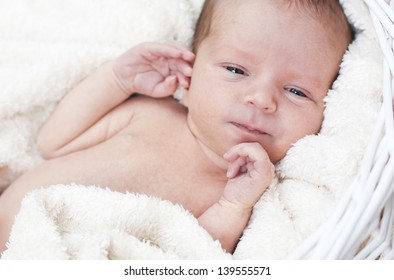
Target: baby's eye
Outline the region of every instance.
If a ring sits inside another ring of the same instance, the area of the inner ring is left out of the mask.
[[[294,94],[301,97],[306,97],[308,96],[301,91],[297,89],[293,88],[287,88],[286,90],[293,94]]]
[[[232,66],[228,66],[224,67],[227,68],[225,69],[232,73],[240,75],[244,75],[245,73],[242,69]]]

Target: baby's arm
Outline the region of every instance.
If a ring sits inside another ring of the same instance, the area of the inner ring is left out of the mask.
[[[219,201],[213,205],[199,217],[199,222],[211,235],[215,239],[220,241],[224,249],[229,252],[233,252],[249,220],[253,207],[269,185],[274,175],[275,169],[267,154],[260,144],[256,143],[244,143],[235,146],[227,153],[224,156],[230,163],[227,174],[229,180]]]
[[[164,97],[173,94],[179,84],[184,87],[188,87],[192,70],[191,65],[194,59],[194,54],[187,49],[180,46],[151,43],[143,43],[129,50],[112,62],[106,63],[95,72],[84,80],[68,93],[59,104],[49,119],[42,128],[37,139],[38,146],[45,157],[49,158],[63,155],[93,146],[109,138],[121,129],[117,123],[118,130],[109,131],[111,116],[119,106],[123,102],[136,92],[154,97]],[[126,119],[132,119],[133,112],[129,108],[121,110]],[[122,122],[127,125],[128,121]]]

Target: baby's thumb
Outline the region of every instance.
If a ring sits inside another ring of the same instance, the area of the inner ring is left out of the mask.
[[[173,94],[176,90],[178,86],[178,81],[176,76],[169,76],[165,78],[165,79],[162,83],[158,85],[157,91],[157,95],[161,97],[169,96]]]
[[[156,84],[152,90],[150,96],[153,97],[157,98],[166,97],[171,95],[176,91],[178,84],[178,82],[176,76],[168,76],[163,80]]]

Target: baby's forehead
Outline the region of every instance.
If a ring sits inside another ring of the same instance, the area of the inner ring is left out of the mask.
[[[238,25],[243,22],[247,22],[249,25],[241,25],[245,28],[245,32],[249,28],[256,29],[257,35],[259,28],[264,28],[265,25],[272,23],[290,25],[294,22],[294,25],[298,24],[303,21],[309,21],[309,25],[315,25],[320,26],[319,32],[325,37],[324,42],[329,45],[334,51],[342,53],[346,50],[348,46],[353,40],[353,34],[352,29],[340,5],[337,1],[284,0],[234,0],[226,1],[220,0],[215,2],[210,25],[211,34],[220,33],[226,33],[231,26]],[[303,38],[298,39],[303,40],[308,39],[308,35],[318,29],[306,28]],[[293,21],[288,23],[282,19],[286,16],[292,15]],[[286,37],[289,33],[283,32],[282,36]],[[322,3],[312,5],[310,2]],[[329,2],[337,3],[335,4],[326,4]],[[259,21],[258,25],[255,21]]]
[[[308,0],[213,0],[211,6],[211,25],[220,23],[227,19],[231,19],[231,15],[235,15],[241,12],[244,8],[251,7],[248,11],[250,13],[260,13],[265,11],[268,9],[273,8],[296,14],[301,18],[309,17],[313,19],[318,23],[322,24],[326,27],[347,33],[352,37],[352,29],[340,3],[335,0],[314,1]],[[267,20],[280,20],[280,18],[272,19],[267,17]],[[245,20],[249,20],[249,18],[245,18]]]

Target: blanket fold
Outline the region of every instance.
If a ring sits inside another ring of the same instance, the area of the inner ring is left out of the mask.
[[[9,249],[4,252],[2,259],[231,259],[230,255],[224,252],[219,242],[213,240],[192,215],[181,207],[159,199],[135,194],[123,194],[92,186],[70,185],[57,185],[44,189],[34,190],[23,201],[21,210],[13,227],[13,232],[8,245]],[[29,237],[25,238],[27,233]]]

